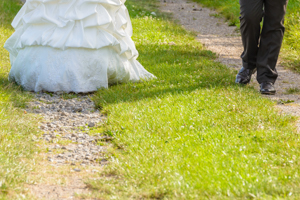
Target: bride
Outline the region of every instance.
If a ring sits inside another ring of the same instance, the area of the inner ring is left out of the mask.
[[[136,60],[138,53],[131,38],[132,34],[132,28],[128,12],[124,4],[126,0],[27,0],[13,21],[12,24],[16,31],[7,41],[4,47],[9,51],[12,69],[9,74],[9,79],[18,83],[26,90],[38,92],[43,91],[56,92],[60,91],[69,92],[91,92],[103,87],[107,88],[109,84],[120,83],[131,81],[135,82],[145,79],[153,78],[154,76],[145,70],[141,64]]]

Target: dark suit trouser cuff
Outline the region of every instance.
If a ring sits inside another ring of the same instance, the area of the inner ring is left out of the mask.
[[[240,0],[241,17],[240,15],[241,32],[244,51],[241,56],[244,68],[252,69],[257,68],[258,72],[257,80],[260,82],[270,82],[275,83],[276,79],[278,75],[276,69],[275,70],[281,46],[284,33],[284,17],[286,10],[287,0]],[[260,23],[264,18],[264,23],[261,31]]]

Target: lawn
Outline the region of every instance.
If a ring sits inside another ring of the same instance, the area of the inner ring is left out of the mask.
[[[93,191],[93,196],[109,199],[245,199],[249,198],[272,199],[299,199],[299,162],[300,152],[298,135],[294,128],[295,118],[278,113],[274,107],[275,103],[263,97],[251,87],[239,87],[233,83],[235,73],[222,64],[214,62],[216,56],[211,52],[206,50],[194,38],[194,34],[186,31],[180,26],[175,24],[157,10],[154,0],[127,0],[127,5],[131,15],[134,28],[134,40],[140,53],[139,61],[152,73],[156,75],[157,79],[136,83],[116,85],[98,91],[93,97],[96,104],[108,117],[107,123],[97,129],[98,131],[114,137],[114,148],[109,151],[111,164],[107,166],[101,180],[87,180],[88,185]],[[10,68],[8,54],[2,47],[7,38],[12,34],[13,30],[9,25],[13,17],[20,8],[20,4],[13,0],[1,0],[0,5],[0,68],[0,178],[0,199],[16,199],[23,191],[22,187],[30,170],[36,148],[32,140],[37,133],[36,127],[37,120],[20,110],[31,97],[29,93],[23,91],[18,87],[8,82],[7,77]],[[150,15],[155,10],[156,16]]]
[[[117,85],[98,91],[94,96],[94,101],[108,116],[107,124],[100,127],[98,131],[114,137],[115,149],[111,150],[111,162],[101,180],[89,180],[88,184],[96,196],[108,199],[249,199],[253,198],[268,199],[300,199],[299,189],[300,179],[299,159],[300,153],[298,136],[294,127],[295,118],[281,114],[274,108],[275,103],[261,96],[257,91],[250,87],[240,87],[234,84],[235,73],[222,64],[214,62],[215,55],[211,52],[204,49],[202,45],[195,40],[193,34],[184,30],[181,26],[175,24],[156,10],[154,0],[128,0],[126,4],[130,12],[134,28],[134,40],[140,53],[139,61],[152,73],[157,76],[155,80]],[[157,17],[150,16],[152,11],[156,11]]]
[[[19,1],[9,0],[1,0],[0,3],[0,199],[17,199],[23,191],[23,185],[26,181],[27,174],[32,170],[31,165],[34,161],[32,156],[36,150],[36,148],[32,140],[37,133],[36,126],[36,119],[32,116],[25,114],[20,108],[25,106],[25,103],[32,97],[27,93],[22,91],[20,88],[9,82],[7,78],[10,67],[8,52],[3,47],[6,40],[13,32],[13,29],[9,25],[15,15],[21,7],[20,3],[16,3]]]
[[[282,53],[282,57],[284,65],[293,69],[300,72],[300,46],[299,42],[300,38],[300,28],[299,30],[300,24],[300,4],[299,0],[289,0],[286,18],[285,23],[286,29],[285,36],[283,44]],[[216,1],[206,0],[193,0],[211,8],[215,8],[218,11],[228,20],[230,25],[235,25],[239,27],[239,0],[220,0]]]

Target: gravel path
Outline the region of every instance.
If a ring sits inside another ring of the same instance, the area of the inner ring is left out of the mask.
[[[213,16],[218,16],[216,12],[203,7],[199,4],[186,0],[161,0],[161,10],[164,12],[171,13],[174,19],[178,20],[182,25],[182,26],[188,30],[194,31],[198,33],[197,38],[206,48],[218,54],[218,61],[234,69],[239,70],[242,64],[240,57],[243,49],[242,46],[241,37],[239,33],[236,29],[236,27],[230,27],[223,19]],[[265,96],[278,102],[277,107],[284,112],[296,116],[300,116],[300,75],[284,68],[279,64],[277,69],[279,76],[275,85],[277,92],[277,94],[273,96]],[[251,84],[258,90],[259,86],[256,80],[256,74],[252,78]],[[297,126],[300,131],[300,121],[298,121]],[[293,91],[295,92],[289,95],[289,91]]]
[[[105,122],[106,117],[97,110],[92,100],[87,96],[80,96],[76,98],[65,100],[60,95],[54,94],[40,93],[42,94],[35,94],[35,101],[29,103],[29,104],[24,112],[41,115],[44,120],[38,125],[43,133],[42,137],[37,139],[44,144],[40,146],[42,151],[47,149],[47,153],[38,154],[44,161],[37,163],[39,170],[29,176],[35,184],[27,184],[29,192],[30,199],[45,199],[50,200],[81,199],[79,195],[89,196],[90,192],[83,180],[85,180],[97,177],[98,172],[102,171],[103,167],[108,164],[105,154],[107,148],[110,144],[111,137],[104,136],[100,133],[96,133],[90,134],[92,129]],[[21,0],[23,4],[27,0]],[[87,196],[85,199],[89,199]]]
[[[56,171],[50,177],[56,177],[56,180],[50,184],[46,181],[38,184],[28,186],[32,195],[40,199],[74,199],[76,193],[85,193],[89,192],[86,188],[82,179],[78,173],[82,172],[86,173],[87,169],[92,168],[89,172],[92,177],[94,172],[102,171],[102,166],[108,163],[105,154],[106,150],[109,145],[110,137],[104,136],[100,133],[95,133],[93,129],[105,122],[106,117],[97,110],[92,100],[87,96],[81,96],[71,99],[63,99],[60,95],[43,93],[35,95],[36,100],[29,104],[24,112],[38,114],[44,118],[39,127],[43,133],[42,137],[38,138],[44,145],[41,146],[42,151],[47,149],[47,153],[43,154],[47,161],[40,166],[42,170],[37,173],[49,174],[51,172]],[[68,184],[62,185],[56,184],[61,177],[62,173]],[[59,171],[67,167],[68,170],[61,173]]]
[[[69,164],[74,165],[78,164],[83,165],[99,165],[101,161],[99,160],[105,160],[104,155],[105,147],[97,145],[98,142],[110,140],[111,138],[103,136],[99,133],[94,133],[92,137],[89,134],[90,129],[105,121],[105,117],[96,110],[93,101],[86,96],[84,96],[74,99],[64,100],[58,95],[54,94],[51,96],[48,94],[36,94],[37,101],[31,102],[26,110],[26,112],[41,114],[44,118],[44,120],[39,127],[44,133],[40,139],[47,141],[49,143],[48,148],[49,157],[48,158],[49,161],[58,164]],[[58,149],[62,152],[57,155],[52,155],[52,152]],[[58,143],[66,144],[64,145],[59,145]]]

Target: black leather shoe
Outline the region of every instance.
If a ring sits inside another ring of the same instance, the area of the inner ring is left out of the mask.
[[[242,84],[246,84],[250,83],[252,74],[254,74],[256,72],[256,68],[254,69],[247,69],[243,67],[242,67],[240,71],[238,73],[236,77],[235,83]]]
[[[276,91],[274,87],[273,83],[269,82],[264,82],[260,84],[260,90],[261,94],[272,95],[273,95],[277,92]]]

